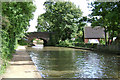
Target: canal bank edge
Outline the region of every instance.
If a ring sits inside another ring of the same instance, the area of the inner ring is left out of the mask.
[[[115,45],[114,46],[112,45],[105,46],[103,45],[97,45],[97,47],[96,48],[92,48],[78,47],[66,47],[69,48],[80,49],[92,51],[102,52],[111,53],[118,55],[120,55],[120,47]]]
[[[97,46],[96,48],[92,48],[80,47],[65,47],[68,48],[81,49],[85,50],[94,51],[107,53],[112,53],[118,55],[120,55],[120,50],[114,50],[107,48],[106,49],[104,45],[104,47],[99,45],[99,47]],[[52,46],[55,47],[57,46]],[[59,47],[58,45],[57,47]],[[60,45],[60,47],[61,47],[61,46]],[[63,45],[63,47],[64,47],[64,46]],[[113,47],[113,49],[114,49],[114,48]]]
[[[16,52],[13,56],[12,60],[8,63],[11,65],[7,67],[5,74],[2,75],[2,78],[42,78],[36,67],[31,59],[30,55],[26,52],[26,50],[25,46],[18,46],[18,49],[17,47]]]
[[[108,45],[106,46],[102,45],[98,45],[97,47],[97,51],[99,51],[102,52],[100,51],[106,52],[110,53],[108,52],[113,53],[119,55],[120,55],[120,44],[116,45]]]

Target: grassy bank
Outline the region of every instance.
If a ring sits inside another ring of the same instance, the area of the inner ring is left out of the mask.
[[[97,49],[97,44],[88,43],[80,42],[73,42],[67,41],[63,41],[58,44],[55,45],[58,47],[69,47],[73,48],[86,49]]]

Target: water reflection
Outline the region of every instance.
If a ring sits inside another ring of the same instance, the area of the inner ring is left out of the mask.
[[[40,72],[43,77],[47,77],[48,78],[52,77],[53,78],[58,77],[69,78],[73,77],[71,78],[118,78],[118,71],[117,60],[116,55],[110,54],[99,53],[87,51],[75,49],[67,48],[49,47],[45,47],[42,49],[32,49],[32,51],[30,52],[32,59]]]
[[[37,48],[35,49],[39,48],[37,49],[43,49],[44,44],[43,46],[42,44],[40,45],[35,44],[37,45],[33,46],[31,47],[33,48]]]
[[[2,63],[1,56],[0,59],[0,68],[1,70]]]

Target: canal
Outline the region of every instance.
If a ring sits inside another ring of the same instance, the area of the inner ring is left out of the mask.
[[[69,48],[59,47],[46,47],[36,46],[38,47],[27,48],[27,50],[29,53],[34,63],[37,67],[38,70],[43,78],[118,78],[118,60],[116,55],[112,53],[103,53],[90,51],[78,49]]]

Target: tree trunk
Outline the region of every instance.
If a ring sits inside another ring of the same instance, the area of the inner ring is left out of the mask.
[[[111,44],[110,40],[111,42],[111,35],[109,31],[108,43],[109,46]]]
[[[83,32],[82,40],[84,43],[84,28],[82,28],[82,34]]]
[[[104,33],[105,31],[105,45],[107,45],[107,32],[106,27]]]
[[[113,42],[114,30],[112,33],[111,40],[111,44]]]

